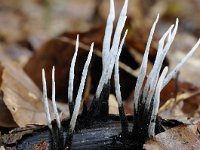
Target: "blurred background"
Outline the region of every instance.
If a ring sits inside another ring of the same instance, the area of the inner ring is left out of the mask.
[[[0,35],[1,45],[5,43],[11,43],[36,36],[43,36],[47,35],[50,36],[54,36],[59,34],[65,31],[85,31],[95,24],[101,23],[105,23],[108,13],[109,4],[109,0],[40,0],[0,0]],[[199,37],[200,33],[200,16],[199,18],[200,10],[200,0],[181,0],[183,1],[175,0],[167,0],[163,1],[157,0],[129,0],[128,16],[131,20],[130,23],[133,28],[147,28],[150,20],[150,24],[159,12],[161,17],[159,26],[164,25],[163,28],[169,24],[174,23],[177,16],[180,20],[181,29],[179,29],[179,33],[181,31],[188,32],[197,37]],[[119,14],[120,8],[123,4],[123,0],[115,0],[116,14]]]
[[[95,27],[95,26],[104,25],[108,14],[109,0],[34,0],[0,0],[0,50],[4,52],[6,48],[8,53],[10,53],[9,55],[13,55],[13,59],[20,57],[23,64],[27,63],[29,56],[33,54],[28,51],[20,51],[20,53],[25,53],[27,57],[21,57],[19,53],[12,54],[9,51],[13,51],[13,49],[18,49],[19,46],[24,49],[35,50],[42,46],[40,45],[49,39],[65,32],[86,32]],[[175,59],[173,54],[170,59],[172,66],[182,57],[183,57],[181,51],[188,51],[200,35],[200,0],[161,0],[129,0],[127,25],[129,30],[129,36],[136,37],[144,37],[144,41],[146,41],[151,25],[158,12],[161,17],[155,34],[158,40],[171,23],[175,23],[175,19],[178,17],[180,21],[178,32],[176,40],[172,46],[172,53],[178,57]],[[120,12],[123,0],[115,0],[116,15]],[[200,66],[199,60],[197,57],[200,55],[195,53],[196,59],[189,61],[196,66]],[[200,73],[198,73],[198,78],[194,78],[197,80],[194,84],[200,84]],[[189,70],[183,69],[185,73],[190,72]],[[188,82],[193,80],[188,78]],[[196,69],[190,71],[196,71]],[[188,68],[187,64],[185,67]]]

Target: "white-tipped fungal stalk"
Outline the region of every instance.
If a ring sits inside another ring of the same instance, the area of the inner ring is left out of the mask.
[[[47,122],[47,124],[50,130],[52,131],[52,126],[51,121],[52,121],[51,119],[49,106],[48,102],[47,91],[46,84],[45,71],[46,70],[42,69],[42,75],[43,91],[43,100],[44,110],[46,114]],[[53,110],[56,120],[57,125],[60,130],[61,127],[60,118],[58,113],[57,106],[55,100],[55,68],[53,65],[52,72],[52,102]]]
[[[142,91],[142,87],[146,73],[147,66],[148,50],[149,52],[148,43],[144,54],[144,55],[140,70],[140,73],[138,77],[135,89],[134,98],[134,104],[135,114],[137,114],[139,109],[139,102],[142,106],[143,104],[143,109],[145,109],[145,112],[149,112],[153,113],[151,115],[151,119],[149,123],[148,135],[150,136],[154,136],[155,132],[156,117],[158,113],[158,110],[160,102],[160,93],[161,91],[167,84],[176,74],[180,68],[192,55],[197,49],[200,43],[200,38],[194,46],[190,51],[173,70],[167,75],[168,68],[166,66],[159,79],[159,77],[160,71],[162,67],[162,65],[167,53],[169,50],[172,43],[174,39],[178,28],[178,24],[179,20],[177,18],[175,26],[171,25],[170,27],[165,33],[160,40],[158,44],[158,49],[155,61],[152,69],[148,77],[144,87]],[[155,25],[157,21],[156,20],[152,28],[153,32],[155,29]],[[152,39],[152,34],[150,34],[149,39]],[[151,111],[151,107],[152,107],[152,111]],[[142,99],[141,97],[142,94]],[[153,106],[152,104],[153,101]],[[144,116],[139,116],[142,117]]]
[[[121,42],[119,48],[115,63],[115,71],[114,75],[115,85],[115,90],[117,101],[119,106],[122,106],[122,100],[120,87],[119,76],[119,59],[122,49],[122,48],[124,44],[125,40],[128,30],[126,30]]]
[[[103,64],[103,69],[102,74],[100,79],[99,84],[96,91],[96,95],[97,99],[98,99],[100,95],[105,84],[110,80],[113,70],[115,62],[119,48],[119,45],[122,31],[125,24],[125,23],[127,16],[126,16],[128,4],[128,0],[125,0],[124,5],[122,9],[119,17],[114,35],[113,42],[111,48],[105,52],[106,48],[105,50],[103,49],[104,52],[103,53],[102,59],[104,66]],[[111,42],[111,36],[110,36],[112,32],[110,30],[106,30],[105,33],[105,35],[108,35],[107,40]],[[110,27],[107,27],[111,25],[110,21],[111,22],[113,22],[113,18],[115,17],[110,17],[108,18],[107,22],[109,22],[109,24],[107,23],[106,29]],[[114,8],[113,3],[114,5],[114,1],[110,1],[112,2],[110,3],[112,8],[110,8],[111,10]],[[109,16],[114,16],[114,11],[110,11],[110,12]],[[107,48],[110,47],[110,44],[107,44],[107,46],[102,46]],[[106,43],[105,41],[104,44]]]
[[[140,98],[141,90],[145,76],[146,76],[147,64],[149,51],[151,42],[153,38],[153,36],[155,29],[157,23],[159,18],[159,14],[158,14],[156,19],[155,22],[154,22],[152,27],[150,33],[147,43],[145,51],[143,58],[142,64],[141,64],[139,76],[138,76],[135,88],[134,95],[134,108],[137,112],[139,99]]]
[[[46,114],[47,124],[50,130],[52,130],[51,119],[49,108],[48,102],[47,91],[46,84],[45,71],[46,70],[42,69],[42,76],[43,90],[43,102],[44,110]]]
[[[127,133],[128,131],[128,123],[125,113],[123,104],[122,99],[120,87],[119,74],[119,59],[125,40],[128,30],[126,30],[124,35],[121,41],[118,52],[115,62],[114,78],[115,86],[115,90],[116,98],[118,103],[118,107],[119,113],[121,124],[122,129],[122,133]]]
[[[77,56],[79,45],[79,35],[77,35],[76,43],[75,50],[72,60],[69,73],[69,77],[68,92],[68,99],[69,103],[72,103],[73,99],[73,90],[74,76],[74,72],[75,64]]]
[[[122,104],[122,99],[120,87],[119,76],[119,66],[118,59],[115,64],[115,71],[114,76],[115,84],[115,88],[116,98],[119,106],[122,106],[123,102]]]
[[[75,101],[75,105],[71,120],[70,121],[70,127],[69,125],[70,129],[69,127],[70,132],[73,132],[76,124],[77,116],[78,116],[81,103],[83,91],[84,89],[86,78],[89,66],[92,56],[93,51],[94,43],[92,43],[90,48],[90,52],[89,53],[85,64],[82,72],[81,82],[79,88],[77,96]]]
[[[172,33],[171,34],[171,30],[170,30],[167,41],[164,47],[165,48],[159,51],[161,52],[158,52],[158,56],[156,58],[155,63],[151,72],[148,78],[147,82],[148,83],[144,86],[150,89],[149,90],[148,97],[146,101],[147,105],[146,104],[147,109],[149,109],[150,103],[153,96],[153,94],[155,91],[156,84],[159,76],[160,70],[162,66],[162,64],[167,53],[168,52],[171,45],[175,37],[178,27],[178,22],[179,22],[177,18],[176,20],[176,24]]]
[[[57,108],[56,102],[55,99],[55,68],[53,65],[52,72],[52,104],[54,113],[56,120],[56,121],[58,128],[61,128],[61,126],[59,114]]]
[[[157,84],[155,93],[154,98],[153,107],[152,111],[150,124],[149,127],[149,132],[148,130],[149,137],[153,136],[155,135],[155,131],[156,119],[158,113],[160,101],[160,92],[161,92],[164,79],[165,78],[168,71],[168,67],[165,67],[159,79]]]
[[[111,77],[113,69],[115,63],[116,57],[118,53],[120,41],[122,31],[125,24],[125,23],[127,16],[126,16],[128,4],[128,0],[125,0],[124,5],[121,11],[117,24],[116,29],[113,40],[112,46],[109,54],[110,62],[107,66],[108,66],[107,71],[106,81],[107,79],[108,81]]]
[[[106,66],[107,57],[108,57],[110,49],[111,40],[113,29],[113,24],[115,17],[114,1],[112,0],[110,0],[110,10],[109,15],[107,19],[107,23],[106,27],[105,32],[103,43],[102,54],[102,60],[103,58],[102,63],[104,69]]]
[[[158,44],[158,48],[155,62],[151,72],[150,73],[148,77],[149,79],[153,78],[155,74],[153,73],[159,74],[160,70],[159,72],[157,69],[162,66],[162,62],[160,62],[164,60],[161,60],[165,58],[161,56],[164,56],[163,53],[163,49],[165,41],[168,35],[169,36],[170,36],[172,28],[175,26],[173,25],[172,24],[169,28],[164,34],[161,38]],[[144,88],[143,93],[143,97],[142,104],[145,103],[145,97],[146,99],[145,95],[147,95],[151,80],[147,80],[147,81]],[[159,78],[157,77],[157,75],[155,79]],[[162,55],[161,54],[162,52]]]

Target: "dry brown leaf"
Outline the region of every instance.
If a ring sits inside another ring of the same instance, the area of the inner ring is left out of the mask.
[[[110,94],[109,97],[108,103],[109,107],[109,114],[114,114],[118,115],[119,114],[118,105],[116,98],[114,95]]]
[[[46,117],[43,109],[42,94],[42,93],[29,77],[27,75],[19,65],[10,61],[7,57],[2,54],[0,66],[0,87],[1,93],[0,100],[1,108],[0,113],[1,111],[0,118],[0,126],[7,127],[15,127],[18,125],[19,127],[23,127],[29,124],[35,124],[42,125],[46,124]],[[69,116],[68,105],[65,103],[57,102],[57,106],[59,111],[61,114],[61,118],[68,118]],[[50,106],[50,111],[52,114],[51,116],[53,120],[55,118],[53,114],[51,102],[49,100]]]
[[[188,117],[199,117],[199,111],[200,95],[200,91],[199,87],[195,86],[194,85],[190,83],[184,82],[179,81],[177,86],[178,88],[176,99],[176,101],[174,97],[175,97],[176,89],[175,82],[171,82],[162,92],[161,99],[161,106],[159,115],[163,118],[168,119],[176,119],[181,120]],[[168,97],[171,95],[171,98]]]
[[[26,65],[25,68],[26,73],[30,76],[33,81],[42,89],[42,85],[41,72],[42,68],[44,68],[46,72],[47,85],[47,89],[51,89],[51,71],[53,66],[55,66],[56,74],[55,73],[56,87],[56,92],[57,98],[64,98],[64,100],[67,96],[67,93],[69,70],[71,62],[74,52],[74,46],[61,41],[57,39],[52,39],[43,45],[33,56]],[[77,56],[77,59],[75,71],[76,79],[74,85],[74,90],[76,94],[79,86],[79,85],[83,66],[87,56],[88,51],[84,51],[80,49]],[[51,90],[49,90],[48,92],[49,98],[51,95]]]
[[[0,150],[4,150],[6,149],[2,146],[1,145]]]
[[[182,125],[168,130],[159,134],[158,134],[152,139],[146,142],[146,144],[144,144],[144,149],[149,150],[199,150],[200,148],[200,142],[199,125]]]
[[[15,122],[16,122],[18,126],[23,127],[27,125],[28,124],[45,124],[46,122],[46,117],[44,112],[43,111],[42,98],[42,94],[41,92],[30,79],[23,71],[19,66],[15,65],[10,62],[4,62],[6,63],[1,63],[1,89],[3,93],[3,100],[5,104],[11,113]]]
[[[17,127],[16,123],[13,121],[13,118],[10,112],[3,101],[2,94],[0,97],[0,109],[1,107],[0,112],[0,126],[3,127],[9,127],[7,128],[12,127],[10,128],[14,127]]]

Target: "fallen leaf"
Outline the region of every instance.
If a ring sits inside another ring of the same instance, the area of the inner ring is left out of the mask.
[[[5,144],[12,144],[16,143],[20,140],[26,135],[26,136],[31,134],[35,131],[40,130],[38,129],[42,129],[46,126],[32,125],[30,126],[29,126],[22,128],[16,128],[10,131],[9,134],[5,134],[0,137],[0,145]]]
[[[199,125],[182,125],[168,130],[159,134],[157,134],[154,138],[147,141],[143,148],[146,150],[181,150],[199,150],[200,148],[200,142]]]
[[[41,92],[19,66],[15,65],[10,62],[2,62],[1,65],[1,90],[3,93],[3,101],[11,113],[13,118],[17,125],[21,127],[25,127],[28,124],[46,124],[46,118],[45,114],[43,110],[42,98],[42,94]]]
[[[36,51],[34,55],[31,58],[24,68],[26,72],[41,90],[42,89],[42,85],[41,72],[43,67],[46,71],[47,89],[51,89],[51,71],[53,66],[55,66],[56,74],[55,73],[56,89],[56,94],[58,99],[61,98],[66,98],[67,96],[67,91],[69,74],[69,70],[71,62],[74,52],[74,45],[70,44],[66,44],[66,43],[58,39],[52,39],[44,44],[40,49],[40,50]],[[82,69],[87,56],[87,51],[83,50],[80,48],[78,52],[76,65],[75,70],[76,79],[74,82],[74,96],[76,95],[79,85],[82,72]],[[51,90],[48,91],[48,95],[50,98],[51,94]]]
[[[0,109],[1,107],[0,112],[0,126],[3,127],[10,128],[17,127],[16,123],[13,121],[13,118],[10,112],[3,101],[3,96],[4,95],[0,94]]]
[[[6,149],[2,146],[1,145],[0,150],[4,150]]]
[[[113,114],[118,115],[119,114],[118,105],[117,101],[114,95],[110,94],[109,97],[108,103],[109,107],[109,114]]]
[[[29,124],[35,124],[42,125],[46,124],[46,116],[43,107],[43,101],[42,103],[43,96],[41,91],[40,90],[33,82],[24,71],[21,67],[21,66],[17,64],[12,62],[4,53],[1,53],[0,62],[0,100],[1,108],[0,113],[1,111],[0,118],[0,126],[3,127],[14,127],[18,126],[20,127],[24,127]],[[58,110],[59,111],[62,118],[68,118],[69,116],[68,105],[65,103],[57,102],[57,106]],[[52,120],[56,118],[55,117],[53,113],[51,113]],[[52,110],[51,100],[49,103],[50,110]]]

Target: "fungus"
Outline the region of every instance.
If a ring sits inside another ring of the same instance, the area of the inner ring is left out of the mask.
[[[109,116],[108,111],[108,100],[111,76],[114,68],[115,91],[117,102],[118,102],[119,116],[121,123],[121,133],[119,138],[123,144],[129,142],[136,147],[141,148],[147,138],[150,138],[156,135],[156,126],[158,118],[158,113],[160,101],[160,93],[170,80],[174,77],[181,67],[192,55],[196,50],[200,43],[200,38],[187,55],[177,65],[169,74],[167,65],[162,71],[161,69],[165,58],[175,37],[178,27],[178,17],[174,26],[172,24],[159,40],[157,54],[153,67],[148,76],[146,74],[147,72],[147,65],[149,52],[155,29],[160,16],[158,14],[151,28],[143,58],[136,84],[134,94],[134,105],[133,127],[131,132],[129,129],[129,123],[125,114],[120,88],[119,71],[119,59],[125,40],[128,30],[126,30],[121,40],[121,36],[127,16],[126,17],[128,2],[128,0],[125,0],[124,5],[121,11],[114,34],[113,40],[111,39],[113,32],[113,23],[115,18],[114,1],[110,0],[110,10],[107,21],[103,43],[102,54],[102,74],[94,97],[91,106],[85,109],[80,116],[84,120],[86,125],[89,125],[95,121],[100,120]],[[70,120],[67,132],[66,142],[69,148],[71,147],[73,134],[76,128],[76,124],[81,102],[87,74],[92,55],[94,43],[91,44],[90,50],[85,64],[83,70],[79,88],[75,101],[75,105],[74,106],[73,95],[74,69],[79,45],[79,35],[77,35],[75,51],[72,59],[69,76],[68,98],[70,110]],[[53,131],[48,104],[45,75],[44,68],[42,71],[43,87],[44,107],[47,118],[47,124],[52,133]],[[60,119],[56,108],[55,97],[54,67],[53,66],[52,75],[52,102],[58,128],[61,128]],[[62,137],[62,133],[60,131],[58,137]],[[147,76],[146,82],[144,85],[144,78]]]
[[[73,132],[75,127],[77,118],[79,111],[82,98],[82,96],[85,84],[87,74],[89,66],[92,56],[93,49],[94,45],[94,43],[92,43],[90,48],[90,52],[89,53],[85,64],[83,70],[81,80],[79,87],[78,93],[75,101],[75,105],[72,116],[70,122],[69,128],[69,132]]]

